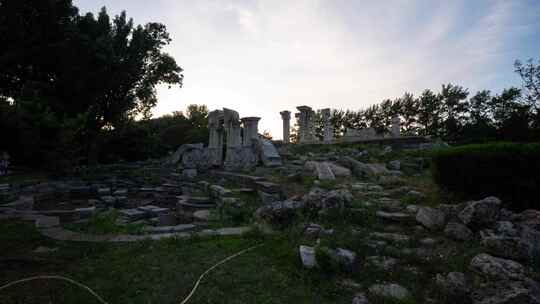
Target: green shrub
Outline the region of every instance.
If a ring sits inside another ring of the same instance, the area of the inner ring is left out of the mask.
[[[463,196],[468,199],[479,199],[491,195],[500,197],[508,208],[518,211],[530,208],[539,208],[535,204],[537,200],[537,192],[540,187],[540,144],[495,143],[493,144],[470,145],[434,151],[433,156],[432,172],[434,179],[442,188]]]

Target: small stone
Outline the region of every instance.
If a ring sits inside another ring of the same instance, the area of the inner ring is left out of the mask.
[[[465,298],[470,291],[470,287],[467,283],[467,281],[464,273],[458,272],[451,272],[446,275],[438,274],[436,276],[436,283],[450,299],[461,299]]]
[[[446,226],[444,230],[445,235],[450,238],[454,240],[463,241],[467,241],[472,239],[473,234],[471,230],[464,225],[456,222],[449,222]]]
[[[356,293],[352,301],[352,304],[370,304],[370,303],[368,299],[364,293]]]
[[[299,248],[300,257],[302,262],[304,266],[305,267],[309,269],[314,267],[317,266],[315,250],[315,248],[313,247],[301,245]]]
[[[445,217],[444,213],[434,208],[426,207],[420,207],[416,216],[416,221],[418,222],[427,228],[431,230],[436,230],[444,227],[445,221]]]
[[[373,285],[368,289],[370,293],[374,295],[379,297],[392,299],[397,300],[404,300],[410,297],[410,293],[407,289],[400,285],[393,283],[388,284],[377,284]]]
[[[394,233],[390,233],[372,232],[371,234],[370,232],[370,236],[376,239],[380,239],[392,242],[402,243],[409,242],[411,238],[406,235]]]
[[[53,248],[43,246],[39,246],[32,252],[40,254],[45,253],[50,253],[58,251],[58,249],[57,247]]]
[[[388,163],[388,168],[391,170],[400,170],[401,166],[401,162],[398,160],[393,160]]]

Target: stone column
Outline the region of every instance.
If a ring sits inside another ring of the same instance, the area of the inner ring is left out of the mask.
[[[283,142],[286,143],[290,143],[290,124],[291,112],[289,111],[283,111],[281,112],[280,112],[283,122]]]
[[[392,117],[391,136],[395,138],[399,138],[400,136],[400,123],[401,121],[399,116],[394,116]]]
[[[251,147],[252,145],[252,139],[257,139],[258,135],[258,123],[260,119],[260,117],[245,117],[241,119],[243,126],[244,135],[243,133],[243,146],[246,147]]]
[[[313,124],[314,112],[311,107],[305,106],[300,106],[296,108],[301,112],[296,115],[298,119],[299,128],[298,133],[299,139],[299,143],[313,143],[314,139]]]
[[[242,149],[242,140],[240,123],[239,116],[238,112],[233,110],[224,108],[223,110],[224,116],[224,125],[225,131],[227,135],[227,140],[226,145],[227,147],[225,161],[225,166],[233,167],[236,164]]]
[[[208,146],[209,154],[210,164],[214,166],[221,166],[223,159],[223,129],[221,123],[223,115],[223,112],[219,110],[216,110],[209,113],[208,116],[209,140]]]
[[[324,123],[324,135],[323,139],[325,144],[329,144],[332,143],[333,139],[333,128],[330,120],[331,116],[330,108],[326,108],[321,110],[322,115]]]

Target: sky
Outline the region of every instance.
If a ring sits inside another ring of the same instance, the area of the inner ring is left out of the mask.
[[[281,138],[282,130],[280,111],[287,110],[296,113],[296,106],[307,105],[315,109],[328,108],[359,110],[388,98],[397,98],[408,92],[418,95],[425,89],[440,90],[441,84],[452,83],[468,88],[471,93],[485,89],[498,93],[505,88],[522,85],[518,76],[514,72],[513,64],[516,59],[540,58],[540,0],[456,0],[452,1],[410,0],[361,1],[357,0],[254,0],[250,1],[204,0],[73,0],[82,13],[95,12],[105,5],[110,15],[117,15],[124,9],[137,25],[156,21],[166,25],[173,41],[165,49],[184,70],[184,86],[169,89],[165,86],[158,87],[158,103],[152,113],[157,116],[185,109],[190,104],[206,104],[210,110],[226,107],[237,110],[241,117],[258,116],[262,118],[259,124],[260,133],[267,129],[276,139]]]

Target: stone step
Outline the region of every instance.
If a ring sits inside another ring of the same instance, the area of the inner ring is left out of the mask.
[[[415,218],[411,215],[406,213],[400,212],[393,212],[377,211],[376,213],[376,217],[385,221],[388,221],[402,223],[413,223],[415,222]]]
[[[148,233],[155,234],[160,233],[181,232],[181,231],[192,230],[196,228],[197,228],[197,226],[193,224],[178,224],[180,225],[170,226],[159,226],[155,227],[151,226],[146,226],[143,228],[143,232]]]
[[[383,240],[391,242],[401,243],[405,243],[410,241],[410,237],[406,235],[402,234],[394,233],[374,232],[373,232],[368,235],[372,238]]]
[[[208,209],[215,208],[216,206],[216,204],[212,203],[213,204],[194,203],[190,203],[182,200],[177,203],[178,208],[179,207],[195,209]]]

